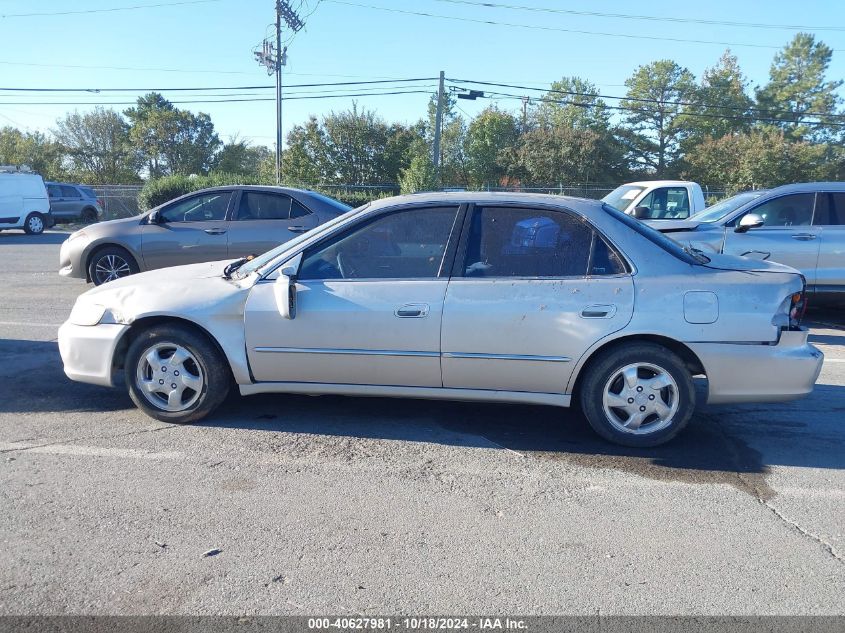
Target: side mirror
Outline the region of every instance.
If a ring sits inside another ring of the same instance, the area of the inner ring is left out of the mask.
[[[292,320],[296,317],[297,307],[297,296],[296,281],[302,255],[298,254],[293,259],[288,261],[282,268],[278,277],[274,285],[274,294],[278,311],[283,318]]]
[[[636,206],[633,214],[635,218],[640,219],[648,219],[650,215],[651,211],[648,206]]]
[[[161,222],[161,217],[158,210],[151,212],[148,218],[148,223],[151,224],[160,224]]]
[[[752,229],[760,228],[764,225],[765,221],[760,215],[753,213],[748,213],[742,217],[735,229],[735,233],[744,233]]]

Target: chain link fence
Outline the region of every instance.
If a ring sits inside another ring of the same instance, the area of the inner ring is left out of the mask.
[[[143,185],[98,185],[92,187],[98,198],[103,208],[102,220],[109,220],[130,217],[140,213],[138,198]]]

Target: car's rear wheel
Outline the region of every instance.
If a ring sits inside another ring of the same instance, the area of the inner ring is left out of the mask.
[[[95,252],[89,261],[88,270],[89,277],[94,284],[98,285],[140,272],[135,260],[125,249],[114,246],[109,246]]]
[[[161,325],[144,331],[130,344],[125,361],[125,378],[130,396],[137,406],[150,416],[162,421],[181,424],[196,421],[208,415],[225,400],[232,382],[226,359],[203,333],[183,325]]]
[[[46,227],[44,217],[41,213],[33,212],[26,217],[24,224],[24,230],[27,234],[36,235],[43,233],[43,232]]]
[[[87,223],[95,223],[98,219],[98,215],[95,209],[91,208],[87,208],[82,210],[81,217],[82,222]]]
[[[692,377],[681,358],[663,346],[645,342],[616,347],[603,353],[589,364],[580,389],[581,407],[591,426],[602,437],[618,444],[637,447],[648,447],[660,445],[674,438],[689,422],[695,408],[695,393]]]

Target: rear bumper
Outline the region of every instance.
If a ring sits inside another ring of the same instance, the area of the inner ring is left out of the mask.
[[[65,374],[72,380],[105,386],[113,386],[112,368],[115,351],[120,338],[129,326],[118,324],[101,324],[93,326],[80,326],[65,322],[59,329],[58,337],[59,349],[63,361]]]
[[[708,404],[761,402],[778,402],[798,399],[811,393],[821,370],[824,357],[822,352],[807,341],[809,331],[803,327],[800,331],[783,331],[777,345],[714,343],[696,343],[687,344],[703,363],[709,385]]]

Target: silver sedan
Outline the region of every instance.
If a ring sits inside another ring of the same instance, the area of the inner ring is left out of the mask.
[[[687,250],[645,225],[597,201],[519,194],[454,193],[417,195],[382,200],[346,214],[251,261],[221,261],[145,273],[98,287],[81,295],[58,336],[66,374],[75,380],[110,386],[121,372],[133,401],[148,414],[160,420],[184,424],[210,415],[234,385],[245,395],[265,392],[433,398],[580,406],[595,431],[614,443],[650,447],[670,440],[691,420],[696,404],[693,376],[706,376],[709,403],[786,401],[811,393],[824,357],[807,340],[807,330],[799,325],[804,299],[804,280],[798,272],[783,265]]]
[[[97,223],[75,232],[61,245],[59,275],[86,279],[97,285],[143,271],[177,265],[218,260],[262,253],[349,210],[349,206],[313,191],[276,187],[248,186],[233,186],[204,189],[182,196],[139,216]]]

